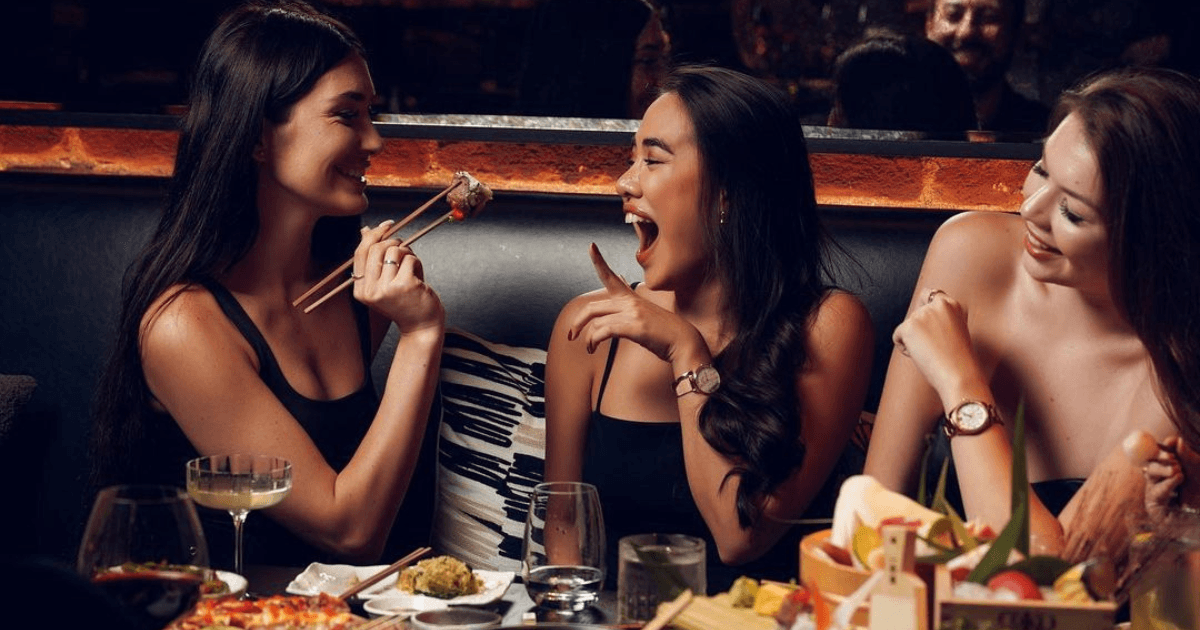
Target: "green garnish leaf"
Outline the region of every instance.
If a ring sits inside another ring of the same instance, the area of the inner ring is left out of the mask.
[[[945,488],[950,458],[948,456],[943,463],[931,508],[946,515],[949,520],[956,539],[960,544],[961,552],[967,552],[978,546],[978,540],[967,531],[963,521],[945,497]]]
[[[1024,401],[1023,396],[1018,405],[1013,427],[1012,507],[1009,521],[994,541],[982,560],[965,579],[982,584],[998,570],[1004,568],[1011,551],[1015,548],[1027,556],[1029,544],[1029,504],[1027,474],[1025,466],[1024,417]]]

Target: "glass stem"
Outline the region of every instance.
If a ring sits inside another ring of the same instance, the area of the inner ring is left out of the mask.
[[[234,572],[239,575],[244,575],[243,558],[243,530],[244,524],[249,512],[248,510],[231,510],[230,513],[233,519],[235,533]]]

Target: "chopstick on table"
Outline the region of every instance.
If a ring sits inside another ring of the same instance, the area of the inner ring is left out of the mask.
[[[449,186],[433,197],[399,222],[391,226],[384,235],[384,239],[389,238],[418,217],[430,207],[457,187],[464,184],[463,180],[455,179]],[[298,307],[318,291],[346,272],[353,265],[353,257],[345,262],[321,280],[292,302],[292,307]],[[324,301],[335,295],[353,283],[353,279],[348,279],[329,293],[316,302],[305,309],[305,313],[309,312]],[[403,245],[407,245],[438,225],[447,221],[448,217],[443,218],[408,239]]]
[[[420,547],[404,557],[375,574],[354,585],[339,595],[338,599],[345,600],[363,591],[416,560],[432,551],[431,547]]]
[[[690,589],[686,589],[668,605],[660,609],[656,615],[642,627],[642,630],[662,630],[690,604],[693,598],[693,593]]]
[[[409,628],[404,615],[389,615],[374,618],[360,625],[354,626],[354,630],[397,630]]]

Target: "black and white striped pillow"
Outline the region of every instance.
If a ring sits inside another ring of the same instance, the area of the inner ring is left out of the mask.
[[[546,351],[539,348],[516,347],[493,343],[462,331],[453,330],[446,333],[441,366],[441,388],[443,415],[439,429],[437,471],[437,495],[433,526],[433,544],[438,553],[453,555],[477,569],[519,571],[522,541],[530,491],[543,480],[545,441],[544,382]]]

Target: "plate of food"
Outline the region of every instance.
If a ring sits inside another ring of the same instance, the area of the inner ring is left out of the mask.
[[[228,595],[239,596],[245,592],[248,585],[247,579],[241,575],[231,572],[190,565],[169,564],[164,562],[146,562],[140,563],[129,562],[110,568],[109,572],[129,573],[167,571],[186,573],[199,576],[204,580],[200,589],[202,596],[207,597],[220,597]]]
[[[210,630],[215,627],[241,628],[304,629],[348,628],[364,620],[353,614],[346,603],[326,594],[311,597],[279,595],[241,600],[233,596],[204,599],[188,614],[169,625],[166,630]]]
[[[480,606],[495,602],[502,597],[514,578],[514,572],[507,571],[472,570],[462,561],[449,556],[438,556],[420,562],[403,570],[391,587],[384,589],[370,589],[363,595],[371,594],[363,609],[373,615],[409,615],[424,611],[445,609],[451,606],[469,605]]]
[[[388,565],[357,566],[340,564],[311,563],[287,585],[285,590],[288,594],[304,596],[314,596],[320,593],[324,593],[335,596],[339,595],[351,587],[385,569]],[[395,588],[397,577],[393,574],[358,596],[364,599],[373,596],[370,594],[378,591],[389,592]]]

